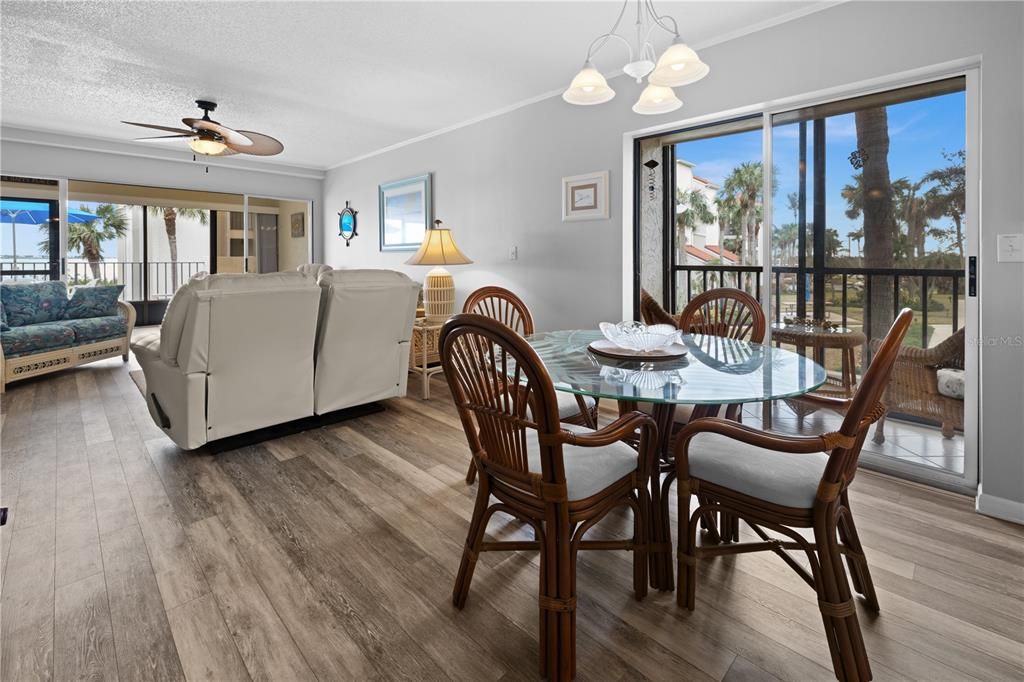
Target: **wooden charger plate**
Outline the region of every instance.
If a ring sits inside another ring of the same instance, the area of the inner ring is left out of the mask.
[[[685,356],[688,352],[686,346],[680,343],[673,344],[663,349],[652,351],[636,351],[620,347],[606,339],[600,339],[588,344],[588,350],[599,356],[622,360],[638,360],[655,361],[677,359]]]

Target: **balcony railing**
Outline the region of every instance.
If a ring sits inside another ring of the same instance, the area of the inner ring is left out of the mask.
[[[961,309],[964,273],[957,269],[825,267],[820,291],[813,291],[809,282],[799,285],[800,269],[795,266],[771,266],[773,320],[778,323],[788,316],[811,317],[814,309],[823,312],[823,318],[837,321],[847,327],[860,327],[869,338],[883,335],[885,331],[870,329],[872,290],[879,286],[891,287],[893,294],[893,317],[903,306],[915,310],[915,326],[920,331],[911,335],[915,343],[927,348],[935,324],[949,324],[951,333],[961,328]],[[676,265],[672,301],[677,313],[695,295],[714,287],[733,287],[745,290],[760,299],[762,293],[761,266],[699,265]],[[803,270],[805,278],[811,279],[812,270]],[[806,296],[801,302],[800,294],[805,292]]]
[[[125,288],[121,298],[128,301],[157,300],[171,298],[176,289],[196,274],[208,268],[206,261],[156,261],[145,263],[141,261],[104,261],[94,264],[78,260],[73,260],[66,263],[65,273],[67,282],[71,286],[98,280],[102,284],[123,284]],[[1,261],[0,266],[0,280],[46,280],[52,278],[52,273],[59,273],[61,264],[45,262],[19,262]]]

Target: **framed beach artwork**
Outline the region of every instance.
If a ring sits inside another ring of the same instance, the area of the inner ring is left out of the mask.
[[[596,220],[609,218],[609,175],[608,170],[592,173],[562,178],[562,221]]]
[[[433,218],[431,173],[379,185],[379,194],[380,251],[409,251],[418,249]]]

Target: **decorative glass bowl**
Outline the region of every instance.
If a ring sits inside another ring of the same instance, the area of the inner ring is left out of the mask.
[[[607,340],[619,347],[624,349],[641,352],[650,352],[665,349],[681,340],[681,332],[677,328],[666,324],[647,325],[634,321],[624,321],[616,324],[603,322],[599,326],[600,330]]]

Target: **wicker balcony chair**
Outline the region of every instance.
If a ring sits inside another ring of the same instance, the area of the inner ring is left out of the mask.
[[[679,521],[678,605],[694,610],[698,562],[701,557],[759,551],[774,551],[816,591],[837,680],[848,682],[870,680],[872,675],[843,561],[844,555],[854,589],[864,597],[868,610],[880,610],[865,555],[854,524],[847,491],[855,475],[860,451],[871,424],[885,412],[881,399],[889,381],[903,339],[912,320],[912,311],[904,308],[881,344],[855,395],[849,400],[818,398],[842,404],[845,416],[839,431],[811,437],[792,437],[761,431],[725,419],[698,419],[681,431],[676,448]],[[696,546],[697,520],[710,512],[724,513],[744,519],[761,541],[732,544]],[[809,569],[788,554],[793,550],[804,553]],[[698,507],[689,514],[691,495],[698,495]],[[813,542],[795,529],[813,529]],[[775,531],[785,539],[769,536],[765,529]]]
[[[907,414],[940,422],[942,435],[947,439],[954,437],[955,429],[963,430],[964,401],[939,393],[937,374],[940,368],[964,369],[965,331],[962,327],[951,336],[932,348],[905,347],[900,349],[884,399],[891,412]],[[884,443],[884,417],[878,421],[873,438],[876,443]],[[882,342],[878,340],[871,340],[872,353],[877,352]]]
[[[475,505],[453,593],[453,603],[458,610],[464,608],[480,551],[540,550],[540,674],[551,680],[570,680],[575,674],[576,556],[580,549],[624,549],[633,551],[633,590],[638,601],[647,594],[647,523],[650,504],[647,490],[657,434],[653,419],[637,412],[624,416],[598,431],[561,423],[554,387],[539,357],[526,341],[506,325],[481,315],[458,314],[446,322],[440,333],[441,362],[480,474]],[[623,506],[632,509],[634,522],[632,539],[585,541],[584,535],[613,509]],[[485,541],[486,524],[496,511],[511,515],[533,527],[534,541]],[[639,449],[635,450],[621,441],[639,432]]]

